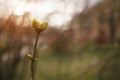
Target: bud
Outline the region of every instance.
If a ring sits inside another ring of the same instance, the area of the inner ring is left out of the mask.
[[[32,21],[32,26],[36,31],[40,25],[40,22],[36,19],[34,18]]]
[[[33,59],[33,56],[29,53],[25,56],[28,56],[26,57],[32,61]],[[34,60],[37,61],[39,59],[35,58]]]
[[[32,60],[33,58],[33,56],[29,53],[26,55],[28,59]]]
[[[46,21],[42,23],[40,28],[41,30],[45,30],[46,29],[48,25],[48,21]]]
[[[32,21],[32,27],[38,32],[40,32],[46,29],[48,25],[48,21],[46,21],[42,23],[41,23],[36,19],[34,18]]]

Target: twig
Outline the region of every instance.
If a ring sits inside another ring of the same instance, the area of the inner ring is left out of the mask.
[[[37,35],[35,44],[33,54],[33,58],[31,64],[31,74],[32,80],[35,80],[35,59],[37,54],[36,51],[38,40],[40,32],[37,32]]]
[[[36,54],[37,56],[36,50],[39,36],[40,33],[47,28],[48,24],[48,22],[46,21],[42,23],[41,23],[36,19],[34,18],[32,21],[32,26],[35,30],[37,33],[36,41],[35,44],[33,54],[33,56],[29,54],[27,55],[31,60],[31,76],[32,80],[35,80],[35,60],[37,59],[36,56],[37,58]]]

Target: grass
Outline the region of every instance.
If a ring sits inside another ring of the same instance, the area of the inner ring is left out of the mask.
[[[78,49],[78,53],[73,55],[69,55],[65,57],[61,56],[49,55],[45,55],[41,53],[39,55],[36,71],[36,80],[97,80],[97,74],[99,69],[99,65],[102,60],[106,58],[106,56],[108,56],[116,52],[114,51],[117,51],[117,48],[113,49],[114,48],[100,48],[96,47],[93,45],[88,45],[84,47],[79,50]],[[30,74],[29,70],[28,73]],[[26,79],[28,80],[28,78]]]
[[[92,67],[95,67],[93,66],[97,64],[98,60],[96,56],[91,55],[91,53],[85,52],[83,53],[85,54],[77,54],[70,57],[67,57],[60,59],[62,57],[57,57],[57,58],[54,56],[50,56],[44,57],[46,56],[40,56],[39,59],[37,67],[37,73],[36,77],[37,75],[40,79],[41,77],[41,80],[59,80],[57,79],[62,80],[78,80],[82,79],[89,80],[95,79],[94,78],[96,74],[95,69]]]

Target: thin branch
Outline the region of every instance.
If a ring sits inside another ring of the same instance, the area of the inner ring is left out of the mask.
[[[33,58],[31,64],[31,74],[32,80],[35,80],[35,59],[37,54],[36,51],[38,40],[40,32],[37,32],[37,35],[35,44],[33,54]]]

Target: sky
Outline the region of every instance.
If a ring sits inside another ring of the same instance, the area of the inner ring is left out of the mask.
[[[14,13],[14,14],[19,16],[24,14],[26,12],[30,12],[30,19],[35,18],[36,18],[41,21],[47,20],[49,21],[49,25],[59,27],[66,25],[72,20],[72,18],[74,15],[83,11],[85,7],[85,1],[87,0],[0,0],[0,10],[3,10],[0,13],[0,17],[4,17],[6,19],[8,18],[10,14]],[[89,2],[89,6],[91,6],[97,3],[100,0],[88,0]]]

